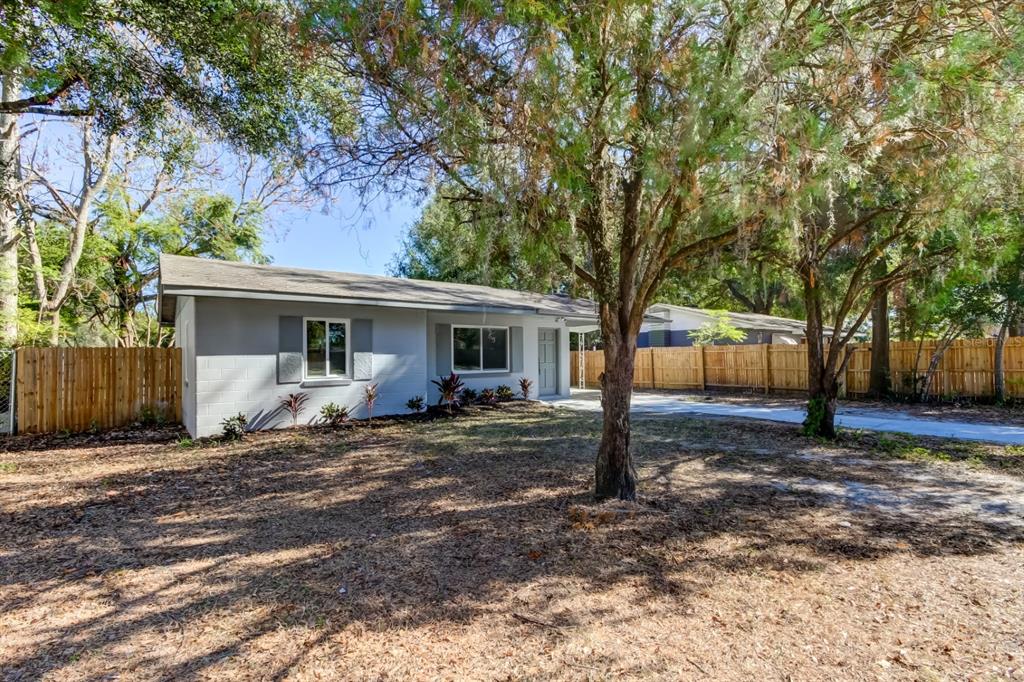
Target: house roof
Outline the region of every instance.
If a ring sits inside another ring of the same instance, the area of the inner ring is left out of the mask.
[[[592,301],[557,295],[548,295],[473,285],[341,272],[242,263],[162,254],[160,258],[160,309],[162,323],[173,323],[176,297],[182,295],[312,301],[470,312],[481,311],[547,315],[589,321],[597,318],[596,305]]]
[[[728,312],[729,323],[739,329],[777,332],[804,336],[806,332],[806,321],[754,313],[744,313]],[[648,312],[652,313],[663,310],[667,312],[676,311],[711,321],[711,310],[705,309],[667,304],[655,304],[649,308]],[[825,327],[824,332],[830,335],[833,331],[831,327]]]

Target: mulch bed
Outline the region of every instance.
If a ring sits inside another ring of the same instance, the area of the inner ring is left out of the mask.
[[[6,442],[0,463],[0,679],[124,679],[660,679],[1013,678],[1022,676],[1024,604],[1024,517],[964,512],[965,501],[1022,499],[1020,479],[954,462],[908,462],[879,452],[880,444],[851,438],[834,445],[809,441],[788,425],[691,418],[638,420],[633,438],[643,496],[640,504],[591,503],[589,487],[600,417],[516,403],[466,411],[454,419],[385,420],[344,430],[304,429],[252,434],[240,442],[185,442],[174,429],[148,437],[90,436]]]

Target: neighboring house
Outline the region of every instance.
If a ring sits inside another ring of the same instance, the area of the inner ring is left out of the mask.
[[[666,304],[656,304],[647,309],[647,316],[661,319],[656,322],[647,322],[642,325],[638,340],[638,347],[690,346],[694,343],[689,334],[714,321],[710,311],[704,309]],[[747,333],[746,339],[735,343],[746,344],[768,343],[783,344],[801,344],[806,334],[806,321],[759,314],[728,312],[729,324]],[[826,328],[826,334],[831,334],[831,328]],[[734,343],[727,341],[718,343],[727,344]]]
[[[160,258],[160,322],[174,326],[176,342],[183,352],[183,422],[192,436],[219,434],[223,418],[244,412],[252,429],[288,426],[291,418],[279,407],[281,397],[303,391],[310,398],[300,421],[312,422],[326,402],[350,406],[355,417],[365,417],[364,387],[379,384],[379,398],[374,411],[378,415],[406,412],[405,401],[418,394],[435,403],[439,395],[430,381],[455,370],[470,388],[480,389],[505,384],[516,390],[520,376],[533,380],[535,395],[569,395],[569,333],[596,325],[595,305],[590,301],[471,285],[247,264],[165,255]]]

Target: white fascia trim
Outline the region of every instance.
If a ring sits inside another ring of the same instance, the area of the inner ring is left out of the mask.
[[[217,289],[177,289],[165,286],[162,295],[232,298],[322,303],[434,310],[477,313],[483,310],[506,314],[561,316],[561,314],[528,308],[513,308],[481,304],[477,305],[463,304],[439,304],[339,297],[315,296]]]

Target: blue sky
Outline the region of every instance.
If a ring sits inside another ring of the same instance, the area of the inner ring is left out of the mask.
[[[264,243],[265,251],[278,265],[385,275],[403,235],[421,213],[420,197],[404,199],[380,195],[364,207],[353,192],[343,189],[328,203],[321,202],[312,208],[280,206],[271,209],[268,216],[268,229]],[[41,127],[40,148],[47,159],[46,175],[61,187],[75,188],[80,176],[79,138],[74,126],[63,120],[47,120]],[[232,180],[233,158],[226,149],[218,162],[221,167],[221,179],[210,184],[200,183],[207,191],[224,192],[237,197],[237,184]]]
[[[378,274],[385,274],[406,230],[420,214],[421,209],[414,199],[406,200],[382,197],[370,202],[366,209],[361,209],[358,200],[345,190],[325,211],[319,206],[310,210],[294,208],[283,211],[275,211],[270,220],[271,228],[266,236],[265,251],[277,265]]]

